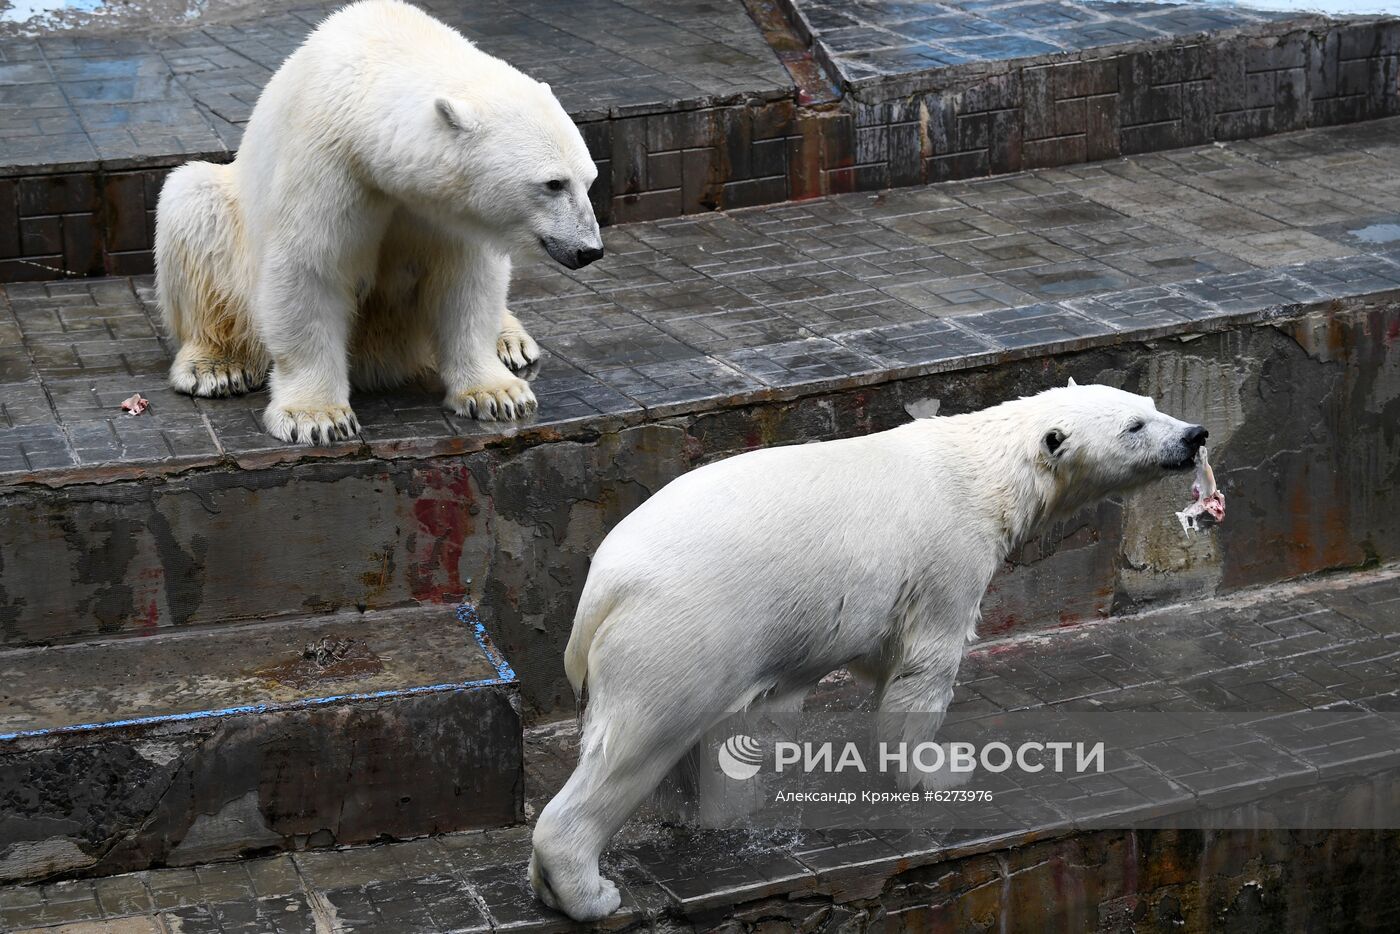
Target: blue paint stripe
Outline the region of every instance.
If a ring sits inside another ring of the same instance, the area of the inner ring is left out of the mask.
[[[50,728],[0,733],[0,742],[29,738],[79,733],[136,726],[195,721],[224,717],[313,708],[342,702],[415,696],[499,685],[516,680],[514,671],[495,647],[471,604],[464,604],[455,611],[459,621],[471,627],[474,639],[497,672],[497,678],[370,692],[359,692],[290,701],[247,705],[175,714],[168,714]]]
[[[471,627],[477,643],[492,664],[501,680],[512,681],[516,679],[516,674],[505,658],[495,647],[477,613],[473,604],[464,602],[457,610],[457,618],[463,623]]]

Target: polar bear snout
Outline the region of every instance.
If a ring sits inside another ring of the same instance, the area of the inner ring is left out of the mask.
[[[1182,432],[1178,446],[1179,450],[1163,465],[1170,470],[1185,470],[1194,468],[1198,451],[1204,446],[1209,434],[1208,430],[1204,426],[1196,425],[1190,425]]]
[[[605,250],[600,240],[597,244],[582,244],[568,243],[557,238],[543,237],[540,240],[541,245],[554,260],[567,268],[574,270],[582,268],[603,257]]]

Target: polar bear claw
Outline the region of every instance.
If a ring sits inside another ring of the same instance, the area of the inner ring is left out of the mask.
[[[264,414],[264,426],[269,433],[283,442],[307,445],[328,445],[349,440],[359,435],[361,428],[355,415],[348,406],[329,405],[317,407],[269,407]]]
[[[177,357],[171,369],[169,377],[172,388],[181,393],[202,398],[217,398],[242,395],[260,388],[266,380],[268,367],[265,363],[221,355],[192,346],[185,346]]]
[[[499,359],[511,369],[517,371],[524,369],[538,360],[541,353],[539,346],[513,315],[507,313],[503,321],[496,348]]]
[[[473,386],[449,394],[444,402],[445,406],[458,415],[485,421],[504,421],[525,418],[537,409],[537,400],[529,384],[524,380],[512,375],[497,382]]]

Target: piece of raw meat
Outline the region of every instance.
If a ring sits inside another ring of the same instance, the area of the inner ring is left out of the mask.
[[[1223,522],[1225,514],[1225,499],[1222,492],[1217,488],[1213,472],[1208,460],[1207,449],[1201,446],[1197,456],[1197,471],[1191,490],[1193,502],[1181,511],[1175,513],[1185,532],[1202,531],[1210,526]]]

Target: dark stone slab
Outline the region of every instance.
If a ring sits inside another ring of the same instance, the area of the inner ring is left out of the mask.
[[[515,677],[470,616],[458,621],[447,607],[366,617],[273,622],[198,633],[33,650],[18,660],[0,716],[0,787],[10,804],[1,819],[6,880],[40,878],[60,874],[103,874],[151,866],[191,864],[258,851],[362,842],[508,823],[521,817],[520,721]],[[242,901],[196,909],[190,923],[237,923],[238,929],[267,923],[257,909]]]

